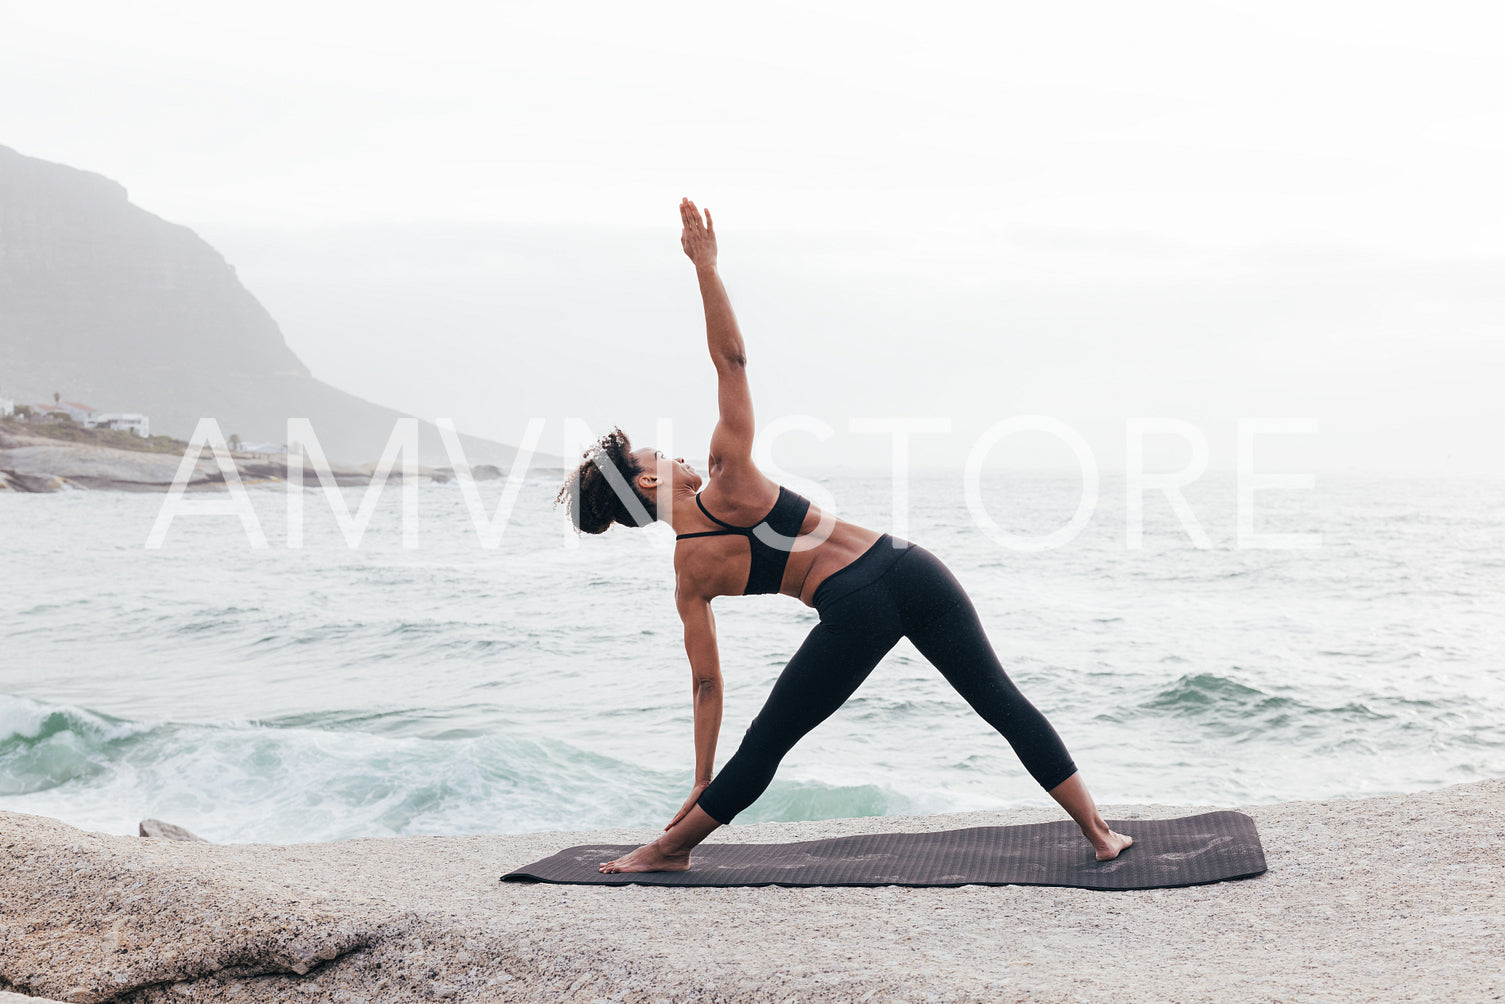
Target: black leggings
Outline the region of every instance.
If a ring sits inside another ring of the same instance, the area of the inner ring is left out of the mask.
[[[929,551],[886,534],[863,555],[822,582],[812,599],[821,619],[782,672],[759,715],[752,722],[739,749],[701,794],[697,804],[717,822],[727,823],[756,800],[769,785],[783,756],[805,735],[843,704],[902,635],[906,636],[988,723],[1005,737],[1034,779],[1049,792],[1077,770],[1057,732],[1008,678],[985,635],[973,605],[951,572]]]

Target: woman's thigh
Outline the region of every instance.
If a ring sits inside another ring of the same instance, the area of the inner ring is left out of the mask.
[[[867,630],[852,630],[848,625],[838,628],[822,622],[813,629],[781,673],[767,699],[749,729],[748,737],[765,744],[788,748],[827,718],[846,702],[902,635],[898,624],[869,624]]]
[[[1028,701],[1008,676],[989,641],[972,602],[944,565],[928,553],[905,568],[908,573],[896,587],[906,599],[902,604],[907,636],[976,712],[1006,738],[1032,776],[1048,791],[1077,770],[1064,743],[1044,715]]]
[[[912,638],[929,624],[949,614],[958,606],[971,607],[971,602],[960,582],[945,564],[927,549],[914,544],[891,572],[889,590],[904,633]]]
[[[921,548],[899,567],[903,577],[894,584],[906,633],[917,649],[977,711],[997,725],[999,717],[1006,717],[1023,697],[1008,677],[985,632],[973,604],[958,581],[939,559]]]

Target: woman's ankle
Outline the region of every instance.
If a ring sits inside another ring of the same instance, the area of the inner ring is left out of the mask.
[[[652,842],[654,847],[661,853],[667,856],[677,856],[689,853],[696,844],[671,839],[669,835],[665,834],[657,838]]]
[[[1105,841],[1109,838],[1111,831],[1110,827],[1099,814],[1095,814],[1095,819],[1078,823],[1079,828],[1084,836],[1095,844]]]

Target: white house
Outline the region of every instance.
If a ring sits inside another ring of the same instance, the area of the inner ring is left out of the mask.
[[[143,438],[149,437],[149,419],[145,415],[138,413],[114,413],[92,412],[83,420],[86,428],[101,428],[130,431]]]
[[[0,417],[9,417],[13,415],[15,410],[15,404],[13,400],[4,397],[0,397]]]
[[[65,416],[78,423],[86,423],[89,416],[95,414],[95,409],[85,404],[65,401],[58,404],[44,403],[38,403],[30,406],[34,415],[44,419],[51,417],[61,418]]]

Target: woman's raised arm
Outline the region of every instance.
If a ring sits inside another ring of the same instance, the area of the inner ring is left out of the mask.
[[[716,267],[717,250],[715,233],[709,210],[703,215],[687,197],[680,205],[683,224],[682,247],[695,266],[703,301],[707,327],[707,345],[718,376],[719,421],[711,438],[709,460],[713,477],[722,472],[735,475],[738,468],[753,470],[751,454],[755,428],[751,396],[747,380],[745,347],[729,299]]]

